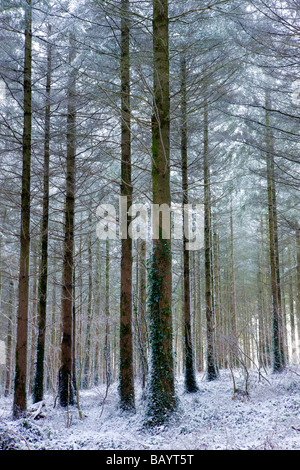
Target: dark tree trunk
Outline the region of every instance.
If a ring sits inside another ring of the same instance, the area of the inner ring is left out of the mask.
[[[151,361],[148,392],[147,425],[155,425],[166,421],[171,413],[176,409],[176,402],[174,378],[174,369],[172,345],[172,277],[171,271],[172,263],[170,234],[163,234],[162,225],[162,220],[160,219],[158,238],[153,240],[153,251],[149,279],[150,289],[149,298]],[[170,143],[170,106],[169,83],[169,65],[168,0],[153,0],[153,48],[154,82],[152,130],[152,177],[153,203],[158,205],[165,204],[169,209],[171,204],[169,159]]]
[[[189,251],[186,247],[187,239],[185,236],[185,231],[183,227],[183,250],[184,286],[183,284],[184,292],[184,348],[185,370],[185,391],[189,393],[193,393],[198,391],[195,374],[194,354],[192,338],[191,315],[190,288],[190,257]],[[181,93],[182,91],[181,108],[182,119],[181,128],[181,154],[182,176],[183,207],[189,203],[188,189],[188,172],[187,149],[187,116],[186,85],[186,61],[184,57],[181,62]]]
[[[31,142],[32,120],[32,9],[31,0],[27,0],[25,8],[25,49],[24,72],[24,117],[23,140],[23,159],[22,182],[21,211],[20,254],[19,283],[17,329],[16,356],[14,392],[13,411],[13,417],[16,419],[23,417],[26,413],[27,407],[27,359],[28,311],[29,289],[29,271],[30,249],[30,208],[31,164]]]
[[[128,233],[128,228],[130,221],[130,217],[128,211],[132,203],[131,160],[131,151],[130,86],[130,61],[129,38],[130,34],[129,23],[129,0],[122,0],[121,5],[122,9],[121,28],[121,135],[121,155],[122,159],[121,170],[121,196],[127,198],[126,217],[126,232],[122,238],[121,263],[121,288],[120,311],[120,371],[119,382],[120,408],[124,411],[135,411],[134,394],[133,357],[132,322],[132,240]]]
[[[49,170],[50,148],[50,116],[51,106],[50,102],[51,80],[51,45],[48,41],[47,61],[46,94],[45,126],[44,147],[44,171],[43,194],[43,211],[41,233],[41,259],[38,290],[38,333],[36,363],[35,374],[33,388],[33,402],[38,402],[44,399],[44,365],[45,349],[46,327],[47,288],[48,272],[48,241],[49,207]],[[49,24],[48,39],[50,41],[51,26]]]
[[[271,285],[273,310],[272,321],[273,345],[273,372],[279,372],[283,370],[285,366],[285,362],[283,344],[282,318],[280,292],[279,277],[278,273],[279,267],[278,265],[279,259],[277,252],[278,244],[277,239],[278,241],[276,214],[275,184],[274,177],[274,165],[272,151],[271,137],[269,123],[269,108],[268,100],[266,100],[266,145],[267,151],[266,155],[267,163],[267,184],[268,200],[269,234],[270,256]]]
[[[210,205],[211,207],[210,196],[210,175],[208,159],[208,113],[207,106],[205,106],[204,113],[204,240],[205,262],[205,298],[206,312],[207,334],[207,379],[211,381],[216,379],[218,376],[215,339],[215,322],[212,299],[212,285],[211,254],[211,238],[210,234],[211,228]]]
[[[65,407],[74,404],[74,395],[72,371],[73,371],[73,347],[72,343],[73,333],[73,301],[73,282],[74,250],[74,219],[75,197],[75,155],[76,151],[75,144],[75,127],[76,123],[75,100],[75,75],[73,69],[70,73],[70,79],[68,95],[67,134],[67,158],[66,181],[65,220],[65,229],[63,251],[62,302],[62,332],[61,355],[61,365],[59,373],[59,401],[61,406]],[[70,37],[70,68],[75,55],[74,38]]]

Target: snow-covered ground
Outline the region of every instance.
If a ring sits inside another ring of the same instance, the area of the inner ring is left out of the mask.
[[[0,399],[0,449],[18,448],[22,449],[43,450],[164,450],[300,450],[300,366],[294,366],[286,369],[283,373],[275,374],[262,372],[260,378],[257,372],[250,372],[249,397],[233,397],[233,385],[230,371],[221,371],[219,380],[207,382],[204,375],[198,374],[199,392],[189,395],[184,393],[182,380],[177,381],[177,391],[180,402],[179,411],[168,425],[150,432],[143,429],[144,405],[139,389],[136,396],[137,414],[128,417],[121,414],[117,407],[118,399],[117,384],[112,385],[104,402],[105,386],[97,387],[80,393],[80,403],[83,415],[81,420],[76,407],[67,413],[58,406],[54,407],[54,396],[46,396],[46,417],[36,420],[31,417],[22,420],[12,421],[11,416],[12,397]],[[243,377],[236,372],[237,386],[243,387]],[[29,402],[28,409],[32,408]]]

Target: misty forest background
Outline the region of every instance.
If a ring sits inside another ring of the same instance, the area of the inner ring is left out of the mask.
[[[28,398],[38,403],[51,391],[62,407],[80,404],[80,390],[102,384],[119,383],[119,407],[126,412],[136,410],[135,386],[142,386],[147,407],[145,422],[150,425],[164,422],[177,408],[175,378],[183,373],[186,393],[198,391],[197,371],[206,371],[207,381],[218,379],[220,369],[242,370],[246,379],[243,393],[247,394],[247,374],[249,369],[279,373],[292,363],[299,363],[300,307],[300,224],[299,217],[300,1],[218,0],[197,1],[137,0],[87,1],[1,0],[0,19],[0,339],[5,346],[0,373],[0,393],[11,397],[14,418],[26,415]],[[130,203],[204,204],[204,247],[190,252],[182,240],[139,240],[98,240],[96,208],[102,203],[112,203],[117,209],[120,196],[126,196]]]

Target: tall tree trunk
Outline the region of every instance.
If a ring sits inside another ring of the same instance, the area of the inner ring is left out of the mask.
[[[25,49],[24,72],[24,117],[23,140],[23,159],[22,182],[21,211],[20,254],[19,281],[19,287],[17,327],[16,358],[13,410],[13,416],[15,420],[22,417],[26,414],[27,404],[27,394],[26,389],[27,383],[27,363],[28,319],[29,275],[30,243],[30,204],[31,170],[31,148],[32,114],[32,9],[31,0],[27,0],[25,6]]]
[[[44,399],[44,367],[45,349],[46,327],[47,288],[48,272],[48,236],[49,214],[49,170],[50,148],[50,117],[51,105],[50,101],[51,83],[51,48],[50,39],[51,27],[49,24],[48,29],[47,69],[46,86],[45,130],[44,143],[44,170],[43,193],[43,209],[41,233],[41,260],[39,276],[38,297],[38,334],[36,358],[36,364],[33,391],[33,402],[38,402]]]
[[[170,233],[163,237],[162,222],[162,217],[159,223],[159,236],[153,240],[152,262],[149,279],[150,283],[149,307],[150,313],[151,370],[150,371],[147,410],[148,420],[147,424],[154,425],[164,422],[175,409],[176,405],[172,343],[172,275],[171,271],[172,263]],[[169,37],[168,28],[169,24],[167,0],[153,0],[153,65],[154,75],[152,131],[152,181],[153,203],[158,205],[165,204],[170,208],[171,203],[169,158],[170,148],[170,105],[169,82]],[[170,222],[170,213],[166,218],[166,222]]]
[[[72,346],[73,324],[73,282],[74,250],[74,220],[75,198],[75,129],[76,122],[75,101],[75,75],[73,69],[70,73],[70,80],[68,92],[67,133],[67,158],[66,181],[65,218],[63,254],[62,296],[62,330],[61,357],[61,365],[59,373],[59,401],[61,406],[66,407],[70,404],[74,404],[74,395],[72,375],[73,367],[72,355],[73,350]],[[74,39],[71,35],[70,40],[70,49],[69,62],[71,67],[75,56]]]
[[[207,334],[207,380],[213,380],[218,377],[216,351],[215,344],[215,321],[212,302],[211,255],[211,238],[210,233],[211,229],[210,210],[210,179],[208,157],[208,113],[207,106],[205,106],[204,111],[204,240],[205,262],[205,298],[206,312]]]
[[[266,156],[267,160],[267,181],[268,203],[269,231],[270,257],[271,282],[273,311],[272,320],[273,346],[273,371],[278,372],[282,371],[285,365],[283,345],[282,318],[280,294],[280,288],[278,284],[278,256],[276,251],[277,249],[277,224],[275,220],[275,211],[274,204],[276,207],[274,174],[273,167],[274,163],[273,160],[271,139],[269,123],[269,104],[266,98],[266,144],[267,152]]]
[[[185,369],[185,392],[192,393],[198,391],[195,374],[194,357],[191,322],[190,287],[190,260],[189,251],[186,247],[187,239],[185,236],[185,230],[183,229],[183,252],[184,300],[183,308],[184,312],[184,347]],[[183,56],[181,63],[181,91],[182,95],[181,102],[181,158],[182,180],[183,204],[183,208],[189,203],[188,186],[188,172],[187,149],[187,125],[186,74],[186,61]],[[184,209],[183,213],[187,215]],[[183,221],[183,226],[184,228],[184,219]]]
[[[130,57],[129,38],[130,34],[129,23],[129,0],[122,0],[121,5],[122,10],[121,25],[121,135],[121,156],[122,160],[121,169],[121,196],[127,197],[126,220],[126,233],[122,235],[121,272],[120,324],[120,367],[119,384],[120,406],[122,410],[134,411],[135,407],[134,400],[133,354],[132,323],[132,239],[128,235],[128,228],[130,221],[130,217],[128,211],[132,203],[131,162],[131,150],[130,85]]]

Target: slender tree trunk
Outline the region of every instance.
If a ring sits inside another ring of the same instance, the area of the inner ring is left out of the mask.
[[[38,251],[36,247],[31,251],[34,252],[33,256],[33,260],[32,279],[33,277],[32,286],[32,304],[30,314],[30,319],[29,326],[30,324],[31,342],[30,354],[29,367],[29,376],[28,393],[31,394],[34,381],[34,377],[36,360],[37,338],[37,332],[38,330],[37,325],[38,321],[37,317],[38,291],[38,277],[39,273],[38,262]]]
[[[297,314],[296,319],[297,317],[298,337],[298,345],[297,354],[299,354],[300,342],[300,228],[297,228],[296,233],[296,253],[297,258],[296,279],[297,299]]]
[[[92,307],[93,289],[93,280],[92,273],[93,269],[92,254],[92,244],[91,233],[89,234],[88,249],[88,262],[89,266],[88,279],[89,286],[88,287],[88,294],[87,317],[86,333],[85,348],[85,354],[84,377],[84,387],[89,388],[91,381],[91,353],[92,355],[91,346],[91,329],[93,317],[92,313],[93,311]],[[91,212],[89,217],[90,227],[91,231]]]
[[[149,298],[151,357],[151,364],[147,405],[148,425],[154,425],[164,422],[176,407],[173,354],[172,347],[172,280],[171,267],[172,267],[170,234],[163,234],[162,225],[162,219],[160,219],[158,237],[153,240],[152,264],[150,270],[150,293]],[[169,159],[170,145],[170,105],[169,82],[169,37],[168,0],[153,0],[153,61],[154,77],[152,131],[152,180],[153,204],[166,204],[169,209],[171,204]],[[170,214],[167,215],[165,222],[170,222]]]
[[[230,216],[230,248],[231,270],[231,360],[232,364],[237,365],[238,361],[238,345],[237,330],[236,307],[235,281],[234,258],[234,242],[233,219],[233,214],[232,203],[231,201]]]
[[[184,292],[184,304],[183,308],[184,312],[184,347],[185,369],[185,392],[192,393],[198,391],[195,374],[194,355],[192,337],[191,317],[190,292],[190,256],[189,251],[186,247],[187,239],[185,236],[185,231],[183,228],[183,248]],[[182,178],[183,203],[183,207],[189,203],[188,188],[188,172],[187,149],[187,112],[186,89],[186,61],[183,56],[181,63],[181,90],[182,94],[181,105],[182,120],[181,127],[181,156]]]
[[[221,367],[221,360],[222,356],[221,345],[221,313],[220,290],[219,267],[219,239],[217,231],[216,218],[216,214],[214,214],[213,237],[214,264],[214,273],[213,271],[214,279],[215,303],[215,311],[216,333],[216,347],[218,359],[218,367]]]
[[[76,269],[74,264],[73,271],[73,295],[72,316],[72,326],[73,324],[72,331],[72,381],[74,390],[77,390],[77,376],[76,372],[77,368],[76,360],[77,346],[76,342],[77,342],[76,318],[77,313],[76,308],[76,274]]]
[[[203,350],[202,327],[202,316],[201,293],[201,267],[200,262],[201,258],[200,255],[200,251],[198,251],[197,256],[195,260],[195,270],[196,284],[197,300],[195,312],[195,321],[197,325],[197,356],[198,364],[197,369],[199,372],[203,370]]]
[[[268,365],[267,356],[267,334],[268,334],[265,322],[265,315],[266,307],[264,287],[265,283],[264,254],[264,247],[263,224],[263,218],[261,218],[260,230],[261,244],[261,252],[259,257],[258,268],[258,275],[257,279],[258,287],[258,361],[260,367],[265,367]]]
[[[8,309],[7,313],[8,321],[7,332],[6,355],[6,367],[5,386],[5,390],[4,394],[6,398],[10,394],[11,386],[11,378],[12,356],[12,345],[13,323],[13,302],[14,288],[13,283],[11,280],[9,284],[8,303]]]
[[[67,159],[66,182],[65,221],[65,232],[63,250],[64,250],[63,259],[62,294],[62,329],[61,358],[61,365],[59,373],[59,400],[61,406],[66,407],[70,404],[74,404],[74,395],[72,375],[73,367],[72,355],[73,349],[72,345],[73,327],[73,294],[74,239],[74,219],[75,197],[75,126],[76,122],[75,101],[75,76],[73,70],[70,73],[70,81],[68,93],[67,137]],[[70,37],[70,67],[75,56],[74,38]]]
[[[18,312],[17,325],[16,359],[13,410],[13,418],[17,419],[25,416],[27,407],[27,394],[26,390],[27,382],[27,363],[28,317],[29,283],[30,236],[30,208],[31,164],[31,142],[32,120],[32,16],[32,9],[31,0],[27,0],[25,6],[25,49],[24,72],[24,117],[23,140],[23,159],[22,182],[21,213],[20,254]]]
[[[56,251],[56,244],[54,248],[53,265],[52,267],[53,271],[52,296],[51,301],[52,304],[51,321],[50,348],[49,349],[48,363],[50,364],[51,376],[52,383],[56,383],[58,375],[59,360],[58,349],[58,339],[60,336],[60,328],[61,322],[57,320],[56,297],[56,288],[57,284],[56,273],[56,257],[57,249]]]
[[[297,355],[296,353],[297,349],[296,344],[296,325],[295,318],[294,299],[293,278],[293,269],[292,262],[291,249],[289,249],[289,311],[290,315],[291,333],[291,341],[292,353],[291,358],[292,356],[292,362],[296,362]]]
[[[98,385],[100,378],[100,328],[101,306],[101,288],[102,282],[101,267],[101,263],[100,244],[98,245],[97,258],[96,279],[95,288],[96,292],[95,307],[96,327],[95,348],[94,374],[94,385]]]
[[[105,372],[105,379],[107,387],[109,387],[111,383],[112,378],[111,363],[110,328],[110,270],[109,239],[106,239],[105,273],[105,335],[104,350]]]
[[[276,266],[278,262],[278,257],[276,252],[277,244],[276,240],[277,238],[277,225],[275,221],[274,204],[276,205],[276,201],[274,197],[275,185],[273,170],[273,160],[271,144],[271,138],[269,124],[268,100],[266,100],[266,122],[267,170],[268,211],[269,221],[270,262],[271,274],[272,303],[273,307],[272,325],[273,341],[273,368],[274,372],[279,372],[283,370],[285,364],[283,347],[283,343],[281,302],[278,296],[280,292],[278,284],[278,266]]]
[[[44,399],[44,367],[45,349],[46,327],[47,290],[48,270],[48,236],[49,214],[49,171],[50,149],[50,117],[51,105],[50,101],[51,83],[51,48],[50,39],[51,27],[49,24],[48,29],[47,71],[46,84],[46,99],[44,149],[44,171],[43,194],[43,211],[41,233],[41,260],[39,277],[38,296],[38,334],[36,358],[36,364],[33,391],[33,402],[38,402]]]
[[[142,370],[142,385],[143,389],[145,388],[148,371],[147,346],[147,325],[146,310],[147,292],[147,288],[146,251],[146,241],[141,239],[140,246],[140,281],[139,286],[140,290],[139,303],[139,310],[140,332],[140,351]]]
[[[215,380],[218,376],[215,343],[215,322],[212,301],[211,256],[211,238],[210,233],[211,229],[210,210],[210,182],[208,156],[208,113],[207,106],[205,106],[204,113],[204,240],[205,262],[205,298],[206,312],[207,334],[207,380]]]
[[[121,135],[121,155],[122,159],[121,172],[121,196],[127,197],[126,233],[122,235],[121,274],[120,322],[120,369],[119,384],[120,406],[123,411],[135,411],[134,396],[133,355],[132,322],[132,240],[128,233],[128,228],[130,221],[130,217],[128,211],[132,203],[131,162],[131,151],[130,86],[130,57],[129,38],[130,34],[129,23],[129,0],[122,0],[121,5],[122,9],[121,28]]]

